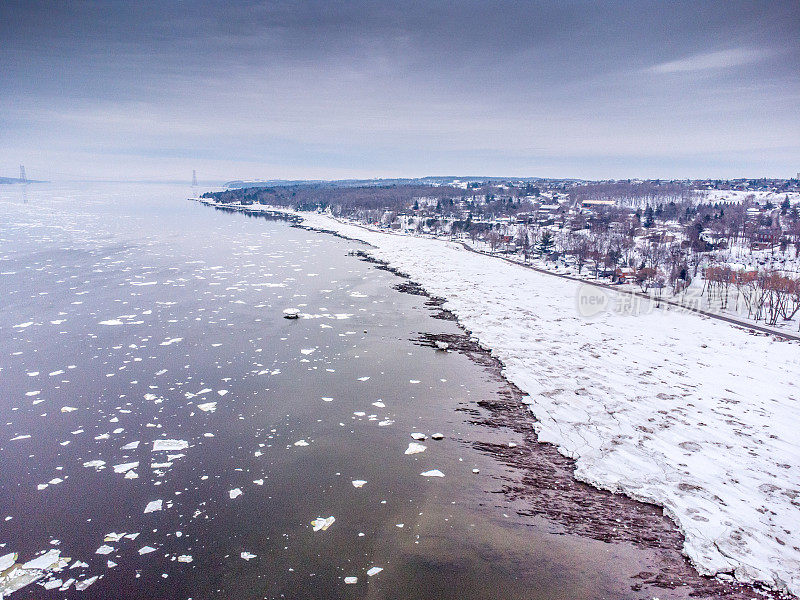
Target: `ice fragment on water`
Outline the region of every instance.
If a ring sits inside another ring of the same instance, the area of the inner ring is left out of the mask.
[[[125,463],[113,466],[114,473],[125,473],[130,470],[135,468],[139,466],[139,461],[134,461],[136,462]]]
[[[153,446],[152,451],[176,451],[186,449],[189,445],[187,441],[183,440],[161,439],[153,441]]]
[[[326,518],[320,517],[314,519],[311,523],[314,531],[324,531],[328,529],[335,521],[335,517],[331,516]]]
[[[425,451],[427,447],[424,445],[414,442],[410,442],[408,447],[403,454],[409,455],[419,453],[421,453]]]
[[[426,471],[421,473],[422,476],[429,477],[444,477],[444,473],[437,469],[431,469],[433,470]]]

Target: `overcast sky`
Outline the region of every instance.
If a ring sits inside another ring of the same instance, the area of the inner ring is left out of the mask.
[[[330,178],[447,175],[545,176],[582,178],[792,176],[800,170],[800,1],[678,1],[428,2],[179,2],[42,2],[0,1],[0,175],[14,175],[23,162],[30,177],[57,179],[81,177],[187,179],[196,168],[200,179],[261,178]]]

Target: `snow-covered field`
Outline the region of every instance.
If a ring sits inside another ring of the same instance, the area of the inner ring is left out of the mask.
[[[582,284],[542,274],[492,258],[471,253],[454,244],[440,240],[372,231],[318,214],[301,213],[309,226],[332,230],[373,244],[369,253],[411,276],[432,294],[447,298],[446,306],[505,366],[505,376],[530,395],[530,408],[538,420],[539,440],[557,444],[563,453],[577,460],[576,476],[585,482],[661,505],[685,533],[684,550],[702,574],[733,574],[742,581],[759,581],[800,596],[800,392],[796,384],[800,370],[800,345],[751,334],[724,323],[687,313],[645,309],[635,316],[607,310],[591,318],[581,317],[576,307]]]
[[[800,200],[800,193],[796,192],[779,192],[757,191],[735,190],[701,190],[696,192],[697,200],[708,203],[738,204],[749,198],[760,203],[772,202],[775,206],[779,206],[784,199],[788,197],[792,205]]]

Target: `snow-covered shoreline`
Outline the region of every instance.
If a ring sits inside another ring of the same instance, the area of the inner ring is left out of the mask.
[[[441,240],[379,232],[316,213],[299,213],[308,225],[371,243],[370,254],[412,277],[432,294],[448,299],[445,306],[505,365],[505,376],[530,395],[530,407],[537,420],[538,440],[556,444],[562,453],[576,459],[576,477],[588,483],[663,506],[685,535],[684,551],[702,574],[732,574],[741,581],[762,583],[800,596],[800,443],[795,429],[800,420],[800,394],[794,381],[800,370],[799,344],[749,334],[727,324],[680,312],[644,311],[634,317],[617,310],[582,319],[575,305],[581,285],[467,251],[458,245]]]

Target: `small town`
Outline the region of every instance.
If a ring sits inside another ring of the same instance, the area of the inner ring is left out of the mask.
[[[800,181],[796,179],[673,181],[628,180],[591,182],[547,179],[511,181],[439,179],[421,186],[419,181],[382,186],[379,182],[353,182],[337,186],[308,184],[289,186],[237,182],[237,188],[204,194],[204,198],[219,205],[253,212],[261,205],[321,211],[380,230],[387,230],[402,234],[445,238],[475,249],[573,278],[608,282],[624,289],[677,301],[687,307],[730,315],[742,320],[787,330],[798,329],[797,317],[800,310]]]

